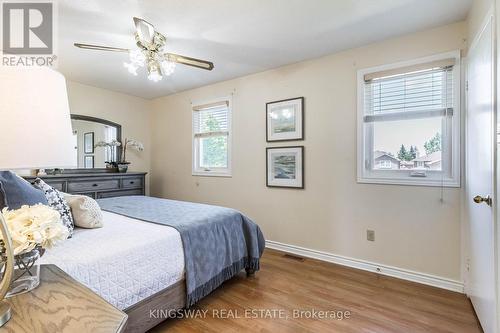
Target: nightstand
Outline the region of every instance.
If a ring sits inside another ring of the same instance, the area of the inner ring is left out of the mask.
[[[40,285],[30,292],[6,299],[12,307],[12,318],[1,328],[0,332],[32,333],[45,332],[66,332],[70,333],[99,332],[123,332],[126,325],[127,315],[108,303],[102,298],[86,287],[75,280],[55,265],[40,265]]]

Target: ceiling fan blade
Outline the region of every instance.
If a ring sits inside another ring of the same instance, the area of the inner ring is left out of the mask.
[[[213,63],[208,61],[203,60],[184,56],[171,53],[166,53],[165,55],[167,56],[170,61],[181,64],[196,67],[202,69],[208,70],[212,70],[214,67]]]
[[[99,50],[105,51],[122,52],[127,52],[130,50],[129,49],[113,47],[103,46],[90,44],[74,43],[74,46],[84,49]]]
[[[138,37],[140,41],[143,45],[148,45],[153,43],[155,31],[154,26],[150,23],[140,18],[135,17],[133,18],[136,29],[136,32]]]

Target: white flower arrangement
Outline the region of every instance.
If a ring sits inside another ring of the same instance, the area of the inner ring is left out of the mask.
[[[11,237],[14,250],[14,255],[22,254],[30,251],[39,246],[43,248],[49,248],[67,239],[69,233],[67,229],[61,222],[60,214],[55,210],[45,205],[39,204],[32,206],[22,206],[20,209],[14,210],[3,209],[2,213],[6,222]]]
[[[114,158],[116,155],[116,151],[117,147],[121,146],[121,142],[120,142],[115,139],[111,140],[113,141],[108,142],[104,141],[100,141],[95,144],[94,148],[102,147],[106,149],[109,149],[109,156],[111,157],[111,161],[105,161],[108,163],[115,163]]]
[[[117,147],[121,147],[121,156],[120,161],[116,162],[123,164],[129,164],[126,159],[127,150],[128,148],[133,149],[140,152],[144,150],[144,145],[139,141],[131,139],[125,139],[124,144],[114,139],[109,142],[101,141],[97,142],[94,146],[94,148],[100,147],[109,148],[111,156],[116,156],[116,151]],[[114,161],[108,161],[115,164],[117,163]]]
[[[121,159],[120,163],[128,163],[126,159],[126,156],[127,148],[130,148],[140,152],[144,150],[144,145],[140,142],[136,140],[130,139],[125,139],[125,142],[122,147],[122,152]]]

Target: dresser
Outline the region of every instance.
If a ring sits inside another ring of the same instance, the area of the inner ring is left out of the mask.
[[[71,194],[85,195],[95,199],[135,195],[145,195],[146,191],[145,186],[145,177],[147,173],[143,172],[113,173],[84,173],[48,175],[39,177],[45,182],[60,191]],[[31,176],[23,178],[30,182],[32,182],[38,177]]]

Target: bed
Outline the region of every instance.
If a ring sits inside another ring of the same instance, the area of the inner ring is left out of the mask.
[[[104,227],[96,229],[76,229],[74,235],[62,245],[48,250],[41,259],[41,264],[55,264],[110,303],[129,314],[126,332],[145,332],[167,318],[150,315],[150,310],[176,310],[189,306],[186,279],[186,267],[188,262],[185,250],[187,241],[177,227],[155,223],[144,218],[135,218],[122,212],[111,212],[109,202],[104,212]],[[208,214],[201,212],[216,206],[202,205],[159,199],[132,197],[114,198],[112,202],[119,208],[125,207],[127,202],[136,204],[148,199],[155,206],[169,202],[169,214],[185,214],[187,206],[201,213],[193,219],[205,226]],[[223,281],[235,274],[234,269],[230,276],[225,274]],[[136,208],[129,215],[133,215],[141,209]],[[101,201],[100,205],[104,208],[106,202]],[[254,269],[248,269],[247,273],[252,274]],[[220,279],[214,287],[222,283]],[[238,265],[238,272],[242,268]]]

